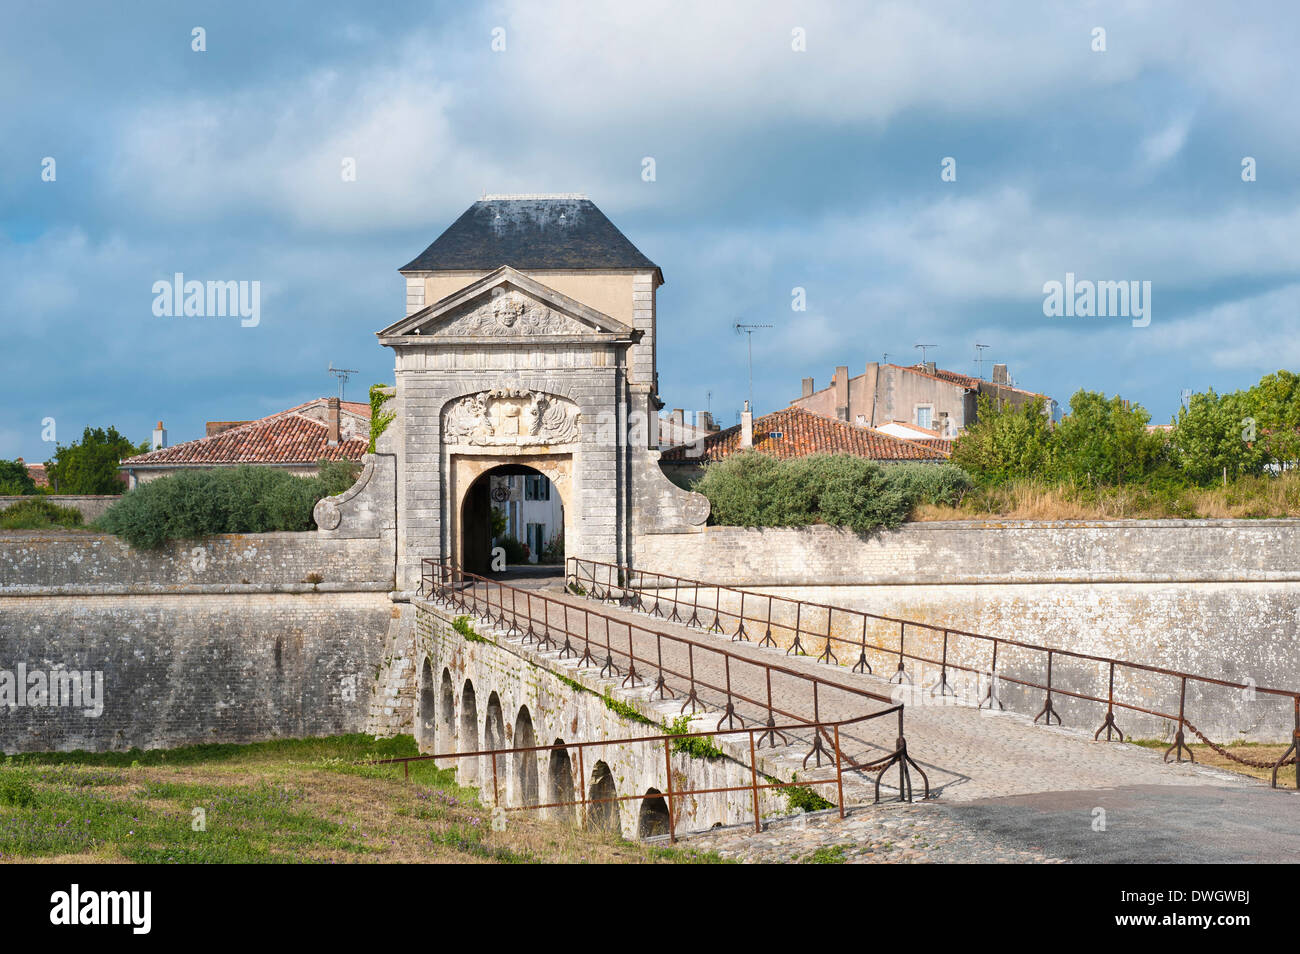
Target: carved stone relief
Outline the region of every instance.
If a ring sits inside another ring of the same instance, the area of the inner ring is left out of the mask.
[[[572,443],[578,441],[580,412],[576,404],[567,399],[537,391],[510,387],[500,387],[472,394],[453,402],[444,414],[444,433],[447,443],[486,446],[522,446]]]
[[[511,290],[502,293],[430,331],[431,336],[515,336],[537,334],[575,334],[590,333],[593,329],[562,313],[517,291]]]

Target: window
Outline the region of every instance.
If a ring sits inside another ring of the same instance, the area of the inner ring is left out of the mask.
[[[928,429],[932,427],[931,423],[933,410],[932,406],[916,406],[916,425]]]
[[[545,548],[546,538],[545,532],[546,528],[545,524],[535,523],[528,523],[526,529],[527,543],[531,556],[539,556]]]
[[[529,475],[524,477],[524,500],[546,501],[550,499],[550,480],[543,475]]]

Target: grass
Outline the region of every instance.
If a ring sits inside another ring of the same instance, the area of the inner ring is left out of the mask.
[[[16,502],[0,511],[0,530],[84,529],[82,514],[75,508],[59,506],[39,496],[31,496]]]
[[[320,739],[285,740],[247,745],[198,745],[172,749],[110,753],[43,753],[10,757],[0,768],[0,861],[175,863],[389,863],[393,862],[612,863],[717,862],[717,855],[676,848],[653,847],[523,813],[508,813],[503,831],[493,830],[491,809],[480,802],[477,790],[457,785],[454,769],[440,769],[431,761],[410,763],[410,780],[403,780],[401,766],[358,765],[359,760],[417,755],[412,737],[378,740],[361,734]]]
[[[1222,756],[1212,748],[1202,743],[1196,743],[1188,746],[1192,751],[1197,764],[1248,776],[1267,782],[1271,780],[1272,768],[1262,768],[1243,764]],[[1280,758],[1288,747],[1290,743],[1259,743],[1238,742],[1221,746],[1227,751],[1243,758],[1272,762]],[[1278,773],[1279,787],[1295,788],[1296,770],[1294,765],[1282,767]],[[1129,739],[1130,744],[1162,751],[1168,749],[1172,742],[1152,739],[1136,740]]]
[[[846,851],[850,846],[846,844],[831,846],[824,846],[817,849],[803,859],[801,863],[814,864],[846,864]]]
[[[919,521],[975,519],[986,517],[1034,520],[1204,518],[1275,518],[1300,516],[1300,472],[1288,472],[1276,477],[1242,477],[1223,486],[1154,489],[1138,486],[1092,488],[1025,480],[997,487],[979,488],[968,492],[959,506],[917,505],[910,519]]]

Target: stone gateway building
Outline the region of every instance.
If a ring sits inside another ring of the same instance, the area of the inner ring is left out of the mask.
[[[395,396],[385,408],[396,414],[387,446],[395,457],[398,586],[415,588],[422,558],[449,558],[471,571],[485,572],[490,561],[490,476],[542,474],[562,498],[566,552],[617,563],[631,560],[633,533],[701,530],[709,513],[706,498],[682,491],[664,477],[658,465],[656,345],[656,292],[664,276],[585,196],[555,196],[488,196],[477,202],[401,271],[407,286],[407,315],[377,333],[380,343],[396,352]]]

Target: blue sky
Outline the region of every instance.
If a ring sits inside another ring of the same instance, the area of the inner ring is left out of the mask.
[[[392,377],[392,356],[373,336],[404,311],[404,284],[396,272],[483,192],[585,192],[666,273],[659,304],[661,393],[670,407],[705,408],[730,425],[746,393],[745,341],[731,330],[735,320],[776,325],[753,338],[756,409],[784,407],[806,375],[826,384],[835,365],[859,369],[883,353],[910,364],[923,341],[941,366],[973,372],[976,340],[1024,386],[1065,401],[1079,387],[1124,394],[1168,421],[1182,388],[1232,390],[1300,360],[1300,155],[1296,7],[1281,3],[592,3],[437,4],[104,3],[11,4],[0,40],[0,311],[4,332],[0,457],[49,458],[41,420],[54,417],[60,442],[110,423],[138,441],[162,418],[173,442],[201,436],[204,420],[257,417],[334,391],[327,364],[359,369],[348,398]],[[1152,323],[1143,329],[1122,318],[1045,318],[1042,285],[1069,272],[1094,280],[1152,282]],[[152,284],[177,272],[202,280],[260,280],[262,321],[154,316]],[[942,158],[956,159],[957,181],[941,181]],[[807,311],[791,310],[792,288],[806,288]],[[344,156],[356,159],[356,182],[339,175]],[[1242,159],[1255,159],[1257,181],[1242,182]],[[193,28],[206,30],[206,52],[191,50]],[[56,180],[41,181],[43,158],[56,159]],[[1093,51],[1093,28],[1105,28],[1105,52]],[[655,181],[642,180],[643,158],[655,158]]]

